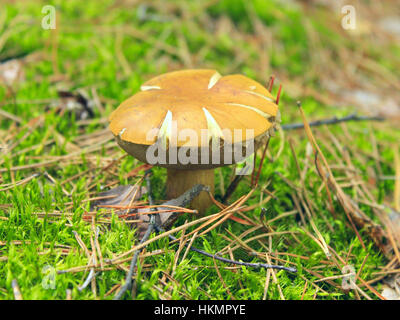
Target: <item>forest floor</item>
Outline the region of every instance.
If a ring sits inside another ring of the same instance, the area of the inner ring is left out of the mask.
[[[123,284],[136,243],[135,222],[112,213],[113,209],[92,207],[100,192],[125,185],[145,185],[143,165],[119,148],[108,128],[108,115],[124,100],[136,92],[144,81],[165,72],[187,68],[214,68],[222,74],[242,73],[266,85],[271,75],[275,75],[274,96],[283,85],[279,105],[284,125],[352,115],[385,117],[385,121],[352,121],[293,130],[279,130],[271,141],[255,189],[251,184],[251,176],[245,176],[228,200],[236,219],[227,219],[226,210],[213,206],[207,214],[215,214],[212,229],[190,213],[183,214],[174,224],[176,241],[152,235],[147,246],[140,254],[132,294],[137,299],[380,299],[399,296],[400,248],[400,85],[399,4],[393,1],[353,2],[356,12],[356,29],[343,29],[340,1],[325,1],[233,0],[211,1],[84,1],[50,1],[56,8],[56,30],[42,29],[43,8],[49,1],[3,1],[0,19],[0,299],[112,299]],[[207,252],[240,261],[274,264],[297,268],[297,273],[227,264],[186,249],[188,243]],[[151,179],[154,200],[159,203],[165,199],[166,170],[153,167]],[[234,166],[216,170],[216,199],[221,199],[234,177]],[[144,190],[132,204],[147,206],[149,197]],[[256,165],[258,169],[262,153],[260,149]]]

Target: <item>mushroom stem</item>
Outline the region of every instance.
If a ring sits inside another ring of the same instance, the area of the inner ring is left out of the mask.
[[[209,187],[211,193],[214,194],[214,169],[200,170],[185,170],[167,169],[167,195],[168,199],[172,199],[178,197],[188,190],[192,188],[195,184],[202,184]],[[201,192],[191,203],[190,207],[198,211],[200,215],[204,215],[206,211],[213,203],[210,197],[206,192]]]

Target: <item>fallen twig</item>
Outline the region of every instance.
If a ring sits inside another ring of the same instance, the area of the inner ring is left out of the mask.
[[[275,269],[284,270],[290,272],[297,272],[296,268],[268,264],[258,263],[251,263],[233,260],[221,257],[217,255],[209,253],[194,247],[189,243],[189,250],[202,254],[213,259],[221,261],[227,263],[239,265],[243,266],[256,268]],[[148,192],[148,197],[150,205],[153,205],[153,200],[151,197],[151,185],[149,181],[148,182],[147,188]],[[155,224],[155,231],[159,233],[164,231],[159,225]],[[168,238],[176,242],[177,238],[170,234]],[[188,246],[186,243],[185,246]]]
[[[314,126],[318,126],[326,124],[337,124],[342,122],[357,121],[384,121],[385,119],[384,117],[376,116],[368,117],[370,116],[358,116],[358,115],[354,113],[350,115],[340,118],[334,117],[332,118],[319,120],[311,122],[310,121],[308,125],[312,127]],[[280,126],[284,130],[291,130],[305,128],[304,123],[295,123],[291,124],[286,124]]]
[[[267,264],[259,263],[251,263],[233,260],[221,257],[215,254],[211,254],[192,246],[191,245],[190,250],[204,255],[213,259],[221,261],[227,263],[243,266],[255,268],[276,269],[280,270],[284,270],[290,272],[296,273],[297,269],[292,267],[288,267],[276,265]],[[177,238],[169,234],[169,238],[174,241],[178,239]],[[160,228],[156,227],[157,232],[163,232],[164,230]]]

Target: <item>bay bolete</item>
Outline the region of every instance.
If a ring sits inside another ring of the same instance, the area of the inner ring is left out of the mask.
[[[120,146],[128,153],[141,161],[167,168],[167,198],[176,198],[194,185],[201,184],[209,186],[212,193],[214,189],[214,168],[242,161],[256,150],[259,145],[274,132],[276,124],[280,121],[279,111],[275,100],[267,89],[256,81],[242,75],[221,76],[217,71],[196,69],[171,72],[156,77],[144,83],[140,91],[122,103],[110,116],[110,129],[115,136]],[[209,195],[203,192],[190,205],[203,213],[211,203]]]

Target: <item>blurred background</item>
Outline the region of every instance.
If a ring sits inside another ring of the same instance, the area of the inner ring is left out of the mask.
[[[296,98],[307,102],[306,108],[319,114],[336,113],[338,108],[346,108],[366,114],[377,114],[400,120],[400,83],[399,79],[400,59],[400,3],[396,1],[339,1],[317,0],[308,1],[278,0],[165,1],[159,0],[141,1],[137,0],[103,1],[2,1],[0,16],[0,75],[6,87],[0,92],[3,102],[11,97],[11,91],[20,92],[16,87],[21,86],[28,90],[31,85],[38,89],[31,92],[33,99],[44,99],[57,90],[85,89],[89,92],[95,90],[104,104],[116,105],[137,90],[143,81],[161,73],[182,68],[215,68],[223,74],[241,73],[267,84],[270,75],[275,75],[277,84],[283,84],[284,121],[290,120],[292,103]],[[42,23],[48,24],[46,5],[53,5],[56,11],[56,29],[42,29]],[[26,79],[30,84],[23,84]]]

